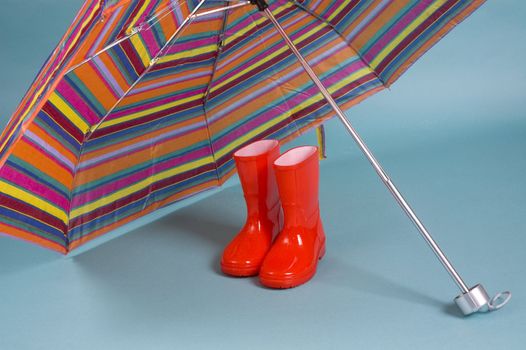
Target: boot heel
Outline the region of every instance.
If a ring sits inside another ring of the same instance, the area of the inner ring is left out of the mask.
[[[324,241],[321,246],[318,259],[321,260],[322,260],[326,253],[326,246],[325,241]]]

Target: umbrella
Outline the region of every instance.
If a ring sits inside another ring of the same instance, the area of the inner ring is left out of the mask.
[[[482,4],[483,0],[336,0],[273,1],[157,0],[87,0],[69,29],[42,69],[0,138],[0,231],[64,253],[154,210],[221,184],[234,172],[233,153],[247,143],[266,137],[286,141],[336,115],[462,291],[455,301],[466,315],[485,307],[498,308],[510,297],[506,294],[490,299],[481,284],[468,288],[344,114],[344,110],[390,85],[419,57],[444,35]]]

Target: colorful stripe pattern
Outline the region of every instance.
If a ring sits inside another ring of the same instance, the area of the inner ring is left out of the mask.
[[[74,23],[26,96],[0,139],[0,232],[22,238],[65,253],[94,238],[158,208],[223,183],[234,172],[233,153],[247,143],[264,138],[288,140],[332,117],[331,110],[268,20],[251,5],[188,19],[199,1],[149,0],[100,0],[86,2]],[[482,1],[421,1],[357,0],[337,1],[316,0],[296,1],[269,0],[270,8],[344,110],[393,83],[407,67],[456,24],[481,5]],[[227,2],[205,0],[197,14],[221,6]]]

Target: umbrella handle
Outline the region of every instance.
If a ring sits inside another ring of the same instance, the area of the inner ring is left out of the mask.
[[[272,23],[311,79],[325,98],[358,146],[375,170],[378,175],[401,207],[416,227],[421,235],[428,244],[439,260],[462,292],[459,296],[455,298],[455,302],[466,316],[467,315],[480,311],[486,308],[491,311],[499,309],[507,303],[511,297],[511,293],[507,291],[499,293],[492,298],[490,298],[482,285],[478,284],[471,288],[467,286],[459,274],[436,242],[397,188],[363,140],[354,128],[322,82],[309,64],[303,56],[269,9],[264,0],[251,0],[258,8]]]

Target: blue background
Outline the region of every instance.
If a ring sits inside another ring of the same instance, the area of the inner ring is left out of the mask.
[[[321,165],[321,209],[328,236],[328,252],[312,282],[295,289],[278,291],[261,288],[256,278],[234,279],[221,276],[217,263],[223,247],[244,223],[243,195],[236,181],[182,208],[172,207],[121,229],[116,239],[67,257],[10,238],[0,237],[0,349],[261,349],[268,348],[281,349],[415,349],[523,349],[526,343],[525,326],[526,154],[526,3],[519,0],[489,1],[416,63],[389,91],[381,92],[349,111],[349,117],[469,284],[482,282],[491,293],[508,288],[515,294],[509,305],[497,312],[462,318],[451,302],[459,292],[336,120],[327,123],[329,159]],[[4,126],[38,70],[82,4],[80,0],[3,0],[0,18],[0,126]],[[315,143],[312,132],[293,143]]]

